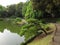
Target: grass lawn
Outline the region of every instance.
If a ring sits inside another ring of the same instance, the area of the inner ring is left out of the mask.
[[[53,34],[49,35],[41,39],[36,40],[31,42],[32,43],[26,44],[29,45],[52,45],[50,43],[52,40],[53,35],[51,35]]]

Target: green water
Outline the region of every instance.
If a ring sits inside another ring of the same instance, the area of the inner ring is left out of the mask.
[[[4,29],[9,29],[11,32],[18,33],[20,32],[20,26],[19,26],[15,24],[14,24],[10,21],[2,20],[4,21],[0,21],[0,31],[4,31]]]

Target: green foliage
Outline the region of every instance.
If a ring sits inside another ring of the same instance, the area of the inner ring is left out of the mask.
[[[24,45],[24,42],[23,42],[19,45]]]
[[[28,24],[26,24],[21,27],[20,34],[22,37],[24,35],[25,36],[25,40],[27,40],[33,36],[41,32],[40,30],[43,28],[41,26],[43,25],[42,22],[36,19],[29,19],[27,20]],[[43,31],[43,30],[42,29],[42,31]]]
[[[0,17],[6,17],[7,15],[6,16],[7,11],[6,13],[6,8],[4,6],[0,5]]]
[[[15,5],[11,5],[7,6],[7,10],[9,15],[9,17],[13,15],[15,16],[16,9],[16,5],[14,4]]]
[[[10,19],[13,24],[17,24],[17,22],[21,22],[23,20],[20,18],[12,18],[14,19]]]
[[[25,19],[34,18],[34,14],[32,6],[30,1],[27,7],[27,9],[25,15]]]
[[[20,34],[21,36],[25,34],[25,33],[28,29],[28,28],[33,25],[29,24],[25,24],[27,25],[23,25],[21,29]]]
[[[42,16],[43,16],[44,12],[40,10],[34,10],[35,19],[39,19],[39,21]]]
[[[25,12],[26,14],[27,7],[29,3],[30,2],[26,2],[26,4],[25,2],[22,8],[22,14],[24,18],[25,16]]]
[[[22,21],[22,19],[20,18],[16,18],[15,21],[17,22],[18,21]]]
[[[31,18],[26,21],[29,23],[34,23],[38,21],[39,20]]]
[[[24,11],[25,9],[25,12],[23,12],[25,16],[25,19],[35,18],[36,19],[41,19],[39,18],[43,15],[43,11],[40,10],[40,11],[33,10],[32,3],[30,1],[29,3],[26,7],[25,5]]]
[[[26,24],[28,25],[23,26],[20,31],[20,35],[23,36],[24,35],[25,36],[25,40],[27,40],[34,35],[37,34],[37,27],[31,24]]]
[[[33,36],[36,35],[38,31],[36,26],[31,26],[27,31],[25,34],[26,40],[27,40]],[[28,34],[28,35],[27,36],[27,34]]]
[[[24,4],[25,3],[21,2],[17,4],[16,7],[16,16],[21,17],[23,17],[22,10]]]
[[[42,10],[43,12],[47,12],[49,14],[53,17],[60,17],[59,15],[60,15],[59,11],[60,13],[59,9],[60,11],[60,0],[30,0],[32,3],[33,9],[36,10]]]
[[[9,17],[10,17],[14,18],[19,17],[23,18],[22,13],[22,8],[24,4],[25,3],[21,2],[17,4],[8,5],[5,9],[5,7],[0,5],[0,17],[4,18]]]
[[[32,2],[33,8],[39,10],[39,9],[42,10],[40,9],[45,10],[48,5],[50,5],[48,6],[54,8],[51,6],[55,6],[53,5],[57,6],[60,5],[60,0],[29,0]],[[51,8],[50,7],[50,9],[51,9]]]

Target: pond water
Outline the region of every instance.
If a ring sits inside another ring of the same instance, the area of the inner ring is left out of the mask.
[[[2,20],[4,21],[0,21],[0,31],[3,32],[6,27],[8,29],[12,32],[20,34],[18,33],[20,33],[20,28],[21,30],[20,26],[19,26],[15,24],[13,24],[13,21],[8,20],[10,21]]]
[[[0,45],[20,45],[20,43],[24,42],[24,36],[20,37],[21,36],[16,33],[13,33],[9,31],[11,30],[4,29],[4,31],[2,32],[0,32]]]

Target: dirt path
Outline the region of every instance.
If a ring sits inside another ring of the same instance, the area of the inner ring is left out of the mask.
[[[56,27],[57,27],[55,32],[54,35],[53,41],[53,45],[60,45],[60,24],[58,23],[56,23]]]

